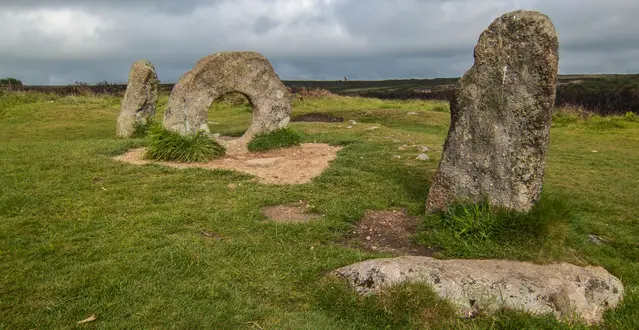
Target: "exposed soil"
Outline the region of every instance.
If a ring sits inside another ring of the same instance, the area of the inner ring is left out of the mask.
[[[308,114],[299,115],[291,118],[291,122],[343,122],[344,118],[340,117],[336,117],[329,114],[323,113],[306,113]]]
[[[272,221],[279,223],[305,223],[321,217],[321,215],[310,213],[308,211],[308,205],[300,201],[299,203],[282,205],[270,206],[262,208],[262,213]]]
[[[148,160],[144,158],[145,148],[131,149],[124,154],[114,157],[113,159],[135,165],[158,164],[178,168],[188,168],[221,169],[234,170],[251,174],[256,176],[258,182],[270,184],[301,184],[309,182],[324,171],[336,157],[337,153],[341,147],[317,143],[307,143],[296,147],[284,148],[258,153],[251,153],[239,155],[228,155],[222,158],[212,160],[206,163],[184,163]]]
[[[432,256],[435,250],[421,246],[411,241],[411,236],[415,234],[419,221],[418,217],[408,216],[405,210],[394,210],[390,211],[367,211],[364,216],[358,223],[351,236],[347,238],[347,245],[353,247],[357,247],[376,252],[383,252],[400,255]]]

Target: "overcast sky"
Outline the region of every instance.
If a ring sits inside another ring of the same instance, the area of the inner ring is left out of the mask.
[[[517,9],[541,10],[552,18],[560,37],[560,73],[639,73],[639,0],[0,0],[0,77],[15,77],[27,84],[67,84],[76,81],[95,82],[100,81],[125,82],[132,62],[139,59],[148,59],[154,64],[162,82],[175,82],[201,58],[215,52],[231,50],[256,50],[267,56],[282,79],[377,79],[454,77],[462,75],[472,64],[472,50],[481,32],[496,18],[506,12]]]

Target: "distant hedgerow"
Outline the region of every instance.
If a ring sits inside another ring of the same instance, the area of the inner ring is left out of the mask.
[[[257,134],[248,145],[248,150],[252,152],[263,151],[273,149],[300,145],[301,140],[301,136],[296,132],[287,128],[282,128],[269,133]]]
[[[151,159],[165,161],[190,162],[205,162],[215,158],[222,157],[225,153],[225,148],[216,141],[212,139],[204,132],[199,132],[195,135],[183,136],[176,132],[170,131],[162,128],[152,127],[150,134],[150,142],[145,157]]]

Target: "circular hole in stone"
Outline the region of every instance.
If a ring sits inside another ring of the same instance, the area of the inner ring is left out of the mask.
[[[251,124],[252,120],[252,106],[246,96],[238,92],[231,92],[222,95],[213,102],[209,108],[208,126],[211,134],[220,140],[228,141],[240,138],[247,130]]]

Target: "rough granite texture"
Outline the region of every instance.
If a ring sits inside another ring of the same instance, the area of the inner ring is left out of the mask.
[[[227,147],[227,153],[240,153],[247,152],[246,145],[256,134],[267,133],[286,126],[290,119],[291,109],[289,91],[276,74],[268,60],[262,55],[256,52],[222,52],[207,56],[200,60],[191,71],[187,72],[173,88],[164,116],[164,127],[169,130],[175,131],[183,135],[195,134],[199,131],[210,132],[207,123],[215,118],[213,112],[209,118],[208,110],[213,101],[225,94],[232,92],[238,92],[247,97],[253,107],[253,119],[247,131],[241,138],[229,141],[218,140]]]
[[[350,285],[361,294],[373,294],[392,286],[404,283],[421,283],[430,286],[438,296],[450,302],[458,310],[460,317],[472,317],[480,313],[492,314],[502,309],[518,310],[536,315],[553,314],[560,320],[579,318],[590,324],[599,322],[606,309],[614,308],[622,301],[624,290],[621,281],[600,267],[580,267],[565,263],[559,264],[539,265],[530,263],[504,260],[440,260],[428,257],[412,256],[394,258],[368,260],[338,269],[333,273],[347,279]]]
[[[495,206],[518,211],[527,211],[539,200],[546,163],[552,112],[555,101],[558,66],[558,39],[552,22],[546,15],[532,11],[515,11],[498,18],[481,35],[474,51],[475,64],[457,83],[454,97],[451,101],[451,123],[437,173],[432,183],[426,203],[427,212],[445,208],[456,201],[473,203],[486,201]]]
[[[148,60],[140,60],[135,62],[132,66],[128,80],[127,87],[121,105],[121,111],[117,121],[117,126],[116,135],[119,137],[129,137],[133,135],[137,125],[147,125],[155,114],[158,96],[157,92],[159,83],[154,66]]]

